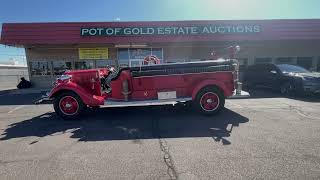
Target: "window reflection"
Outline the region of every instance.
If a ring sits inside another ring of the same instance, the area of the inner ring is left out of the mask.
[[[120,67],[137,66],[141,65],[140,64],[146,56],[153,55],[157,57],[160,61],[162,64],[163,60],[163,49],[161,48],[119,48],[118,51],[118,62]]]
[[[53,74],[56,75],[61,75],[67,70],[71,70],[72,68],[72,62],[68,61],[53,61]]]
[[[78,70],[87,69],[93,69],[94,67],[94,61],[92,60],[87,60],[85,61],[81,61],[75,62],[75,69],[80,69]]]
[[[96,63],[96,67],[99,68],[105,68],[109,66],[113,66],[114,67],[115,65],[115,61],[113,60],[97,60]]]
[[[130,48],[130,59],[143,59],[147,56],[151,55],[151,48]]]
[[[51,71],[50,69],[49,62],[41,61],[37,61],[33,62],[30,62],[30,66],[31,74],[32,76],[37,75],[44,76],[51,75]]]
[[[265,57],[261,58],[255,58],[255,64],[267,63],[271,63],[272,62],[272,58],[267,57],[263,58]]]
[[[163,55],[162,48],[152,48],[152,55],[156,56],[157,58],[162,60],[163,59]]]

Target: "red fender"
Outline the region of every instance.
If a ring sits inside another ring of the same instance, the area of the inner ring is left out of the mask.
[[[215,80],[205,80],[203,81],[202,81],[196,85],[192,92],[192,97],[193,101],[195,99],[198,92],[203,88],[207,86],[211,86],[214,85],[220,88],[223,92],[225,96],[229,96],[230,95],[226,92],[229,92],[228,88],[226,86],[223,82]]]
[[[52,89],[49,95],[49,98],[53,98],[54,97],[61,92],[65,90],[73,91],[75,93],[80,96],[84,104],[91,106],[96,106],[103,105],[104,103],[104,98],[100,96],[96,96],[89,93],[83,88],[75,83],[68,81],[70,82],[58,84],[57,86]]]

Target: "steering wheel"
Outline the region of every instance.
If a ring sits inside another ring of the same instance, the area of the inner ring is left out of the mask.
[[[144,58],[143,65],[148,65],[152,62],[154,64],[160,64],[160,60],[155,56],[154,55],[150,55],[148,56],[147,56]]]
[[[120,71],[112,66],[109,66],[108,64],[107,68],[109,72],[108,73],[103,75],[100,79],[101,79],[101,85],[103,90],[111,88],[110,87],[112,79],[118,75],[119,72]]]

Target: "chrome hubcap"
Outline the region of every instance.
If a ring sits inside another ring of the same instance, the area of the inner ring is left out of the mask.
[[[59,105],[61,112],[67,115],[71,115],[76,114],[79,108],[79,105],[77,101],[74,97],[70,96],[66,96],[62,98],[61,99],[59,103]]]
[[[203,110],[208,111],[213,111],[219,107],[219,98],[217,94],[213,92],[209,92],[205,93],[201,98],[200,101],[200,105]]]

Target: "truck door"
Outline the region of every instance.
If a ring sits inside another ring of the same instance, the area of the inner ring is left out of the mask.
[[[264,74],[265,72],[265,77],[264,84],[265,86],[270,88],[275,89],[280,86],[279,81],[280,83],[280,72],[276,66],[277,65],[272,64],[268,64],[266,67],[265,71]]]
[[[247,78],[250,84],[251,83],[252,85],[259,86],[264,85],[265,82],[264,81],[265,75],[264,70],[265,72],[264,64],[256,64],[258,65],[253,65],[249,70],[247,76],[248,76]]]

